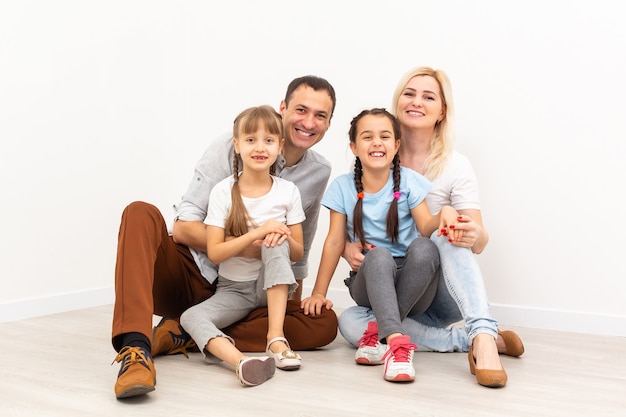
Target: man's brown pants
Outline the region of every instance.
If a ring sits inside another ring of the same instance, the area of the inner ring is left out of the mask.
[[[120,350],[121,335],[137,331],[151,340],[153,321],[153,314],[177,319],[188,308],[212,296],[215,291],[215,285],[210,284],[201,274],[187,246],[176,244],[168,233],[165,221],[158,208],[145,202],[135,202],[127,206],[122,215],[118,239],[117,258],[115,273],[115,300],[112,330],[112,342],[115,349]],[[284,328],[285,336],[294,350],[314,349],[331,343],[337,335],[337,318],[334,311],[324,309],[322,314],[314,317],[303,314],[298,301],[290,301],[287,306]],[[260,308],[251,312],[246,318],[226,328],[224,332],[234,339],[238,349],[245,352],[265,352],[268,323],[267,308]]]

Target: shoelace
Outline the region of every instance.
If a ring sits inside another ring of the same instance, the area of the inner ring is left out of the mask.
[[[170,354],[183,353],[188,359],[188,348],[190,349],[194,347],[195,343],[187,333],[179,325],[180,334],[176,334],[171,331],[168,331],[172,338],[174,343],[174,347],[167,353]]]
[[[120,374],[124,372],[130,365],[137,363],[141,363],[148,368],[148,361],[142,349],[136,347],[130,346],[126,346],[120,351],[112,363],[124,361]]]
[[[358,344],[359,347],[370,346],[375,346],[378,342],[378,333],[374,333],[372,332],[366,331],[363,336],[359,339]]]
[[[196,343],[186,331],[177,323],[178,334],[171,330],[167,330],[162,327],[167,321],[174,321],[164,317],[161,321],[155,328],[153,332],[153,336],[154,340],[168,338],[166,337],[171,337],[172,347],[166,350],[160,349],[157,354],[166,354],[171,355],[179,353],[183,354],[189,359],[188,352],[196,347]],[[169,336],[163,336],[166,334]]]
[[[415,351],[418,346],[412,343],[405,344],[397,344],[389,346],[389,350],[383,355],[383,359],[390,355],[394,355],[392,358],[394,362],[408,362],[412,351]]]

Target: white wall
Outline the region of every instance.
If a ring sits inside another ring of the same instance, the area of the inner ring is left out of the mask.
[[[621,210],[626,151],[622,100],[626,92],[626,27],[616,1],[441,2],[421,1],[318,1],[307,4],[289,1],[189,2],[139,1],[0,1],[0,217],[4,222],[0,251],[0,322],[111,302],[117,231],[123,206],[136,199],[154,203],[171,219],[171,206],[184,193],[196,163],[210,138],[230,129],[234,115],[247,106],[267,103],[278,106],[290,79],[308,73],[326,77],[335,86],[339,100],[330,131],[316,149],[332,160],[335,176],[348,170],[347,133],[349,119],[364,107],[388,106],[397,80],[408,68],[422,64],[445,69],[451,77],[457,110],[458,149],[470,157],[480,180],[484,219],[492,240],[480,258],[495,316],[505,325],[520,325],[626,336],[626,275]],[[339,306],[351,303],[342,281],[348,267],[342,264],[330,292]],[[320,248],[328,225],[324,209],[315,246]],[[319,258],[319,248],[312,257],[311,287]]]

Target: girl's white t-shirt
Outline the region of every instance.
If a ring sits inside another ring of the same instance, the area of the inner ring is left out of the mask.
[[[305,215],[302,207],[299,189],[292,182],[273,176],[273,185],[268,193],[258,198],[252,198],[242,197],[243,201],[254,224],[249,223],[249,231],[273,219],[291,225],[301,223],[305,220]],[[231,190],[235,179],[231,176],[217,183],[210,194],[207,215],[204,224],[224,228],[231,205]],[[218,267],[219,275],[233,281],[252,281],[258,278],[262,262],[258,259],[251,259],[240,257],[232,257],[222,262]]]

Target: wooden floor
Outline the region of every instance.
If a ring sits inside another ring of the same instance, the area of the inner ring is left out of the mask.
[[[369,416],[467,416],[530,417],[545,416],[584,417],[626,416],[626,338],[606,337],[523,328],[500,327],[516,330],[524,340],[527,353],[521,358],[501,357],[510,381],[503,389],[490,389],[479,386],[469,372],[466,353],[417,353],[414,360],[417,373],[415,382],[406,384],[389,383],[382,379],[382,367],[357,366],[353,360],[354,351],[340,335],[331,345],[317,351],[301,352],[304,367],[294,372],[276,371],[276,376],[262,386],[243,388],[232,371],[224,365],[206,365],[199,353],[155,358],[158,382],[156,391],[145,396],[119,401],[114,396],[113,387],[119,367],[117,363],[111,366],[115,353],[110,344],[111,305],[0,324],[0,417],[173,416],[296,416],[300,417]]]

